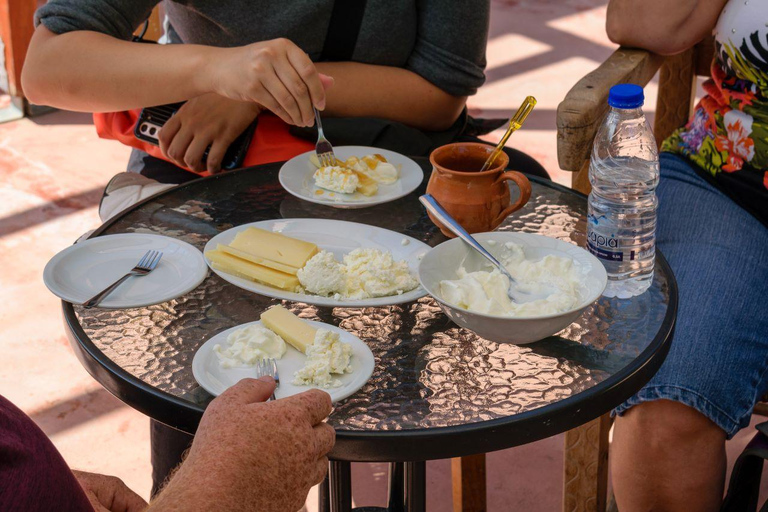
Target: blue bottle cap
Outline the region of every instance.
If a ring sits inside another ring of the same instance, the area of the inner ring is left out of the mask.
[[[642,87],[634,84],[620,84],[612,86],[609,93],[608,101],[609,105],[616,108],[629,109],[637,108],[642,106],[644,102],[644,95]]]

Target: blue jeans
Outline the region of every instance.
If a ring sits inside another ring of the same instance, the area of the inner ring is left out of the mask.
[[[636,404],[661,399],[674,400],[698,410],[725,431],[729,439],[749,423],[753,406],[768,389],[768,228],[699,176],[691,163],[676,155],[663,153],[660,160],[661,178],[657,193],[659,199],[657,245],[667,259],[676,277],[679,290],[679,308],[675,334],[668,357],[658,372],[645,387],[614,411],[620,415]]]

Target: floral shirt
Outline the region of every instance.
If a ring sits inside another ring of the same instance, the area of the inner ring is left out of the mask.
[[[662,145],[662,150],[684,155],[700,169],[702,175],[768,226],[768,2],[764,0],[729,0],[722,12],[715,29],[716,56],[712,65],[712,78],[703,84],[706,94],[698,104],[689,123],[671,135]]]

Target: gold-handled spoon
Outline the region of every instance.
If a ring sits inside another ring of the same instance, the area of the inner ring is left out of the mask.
[[[512,133],[520,128],[525,120],[538,101],[532,96],[527,96],[524,101],[515,114],[511,118],[506,132],[494,150],[488,158],[481,169],[481,172],[490,168],[495,160],[502,151],[505,145]]]

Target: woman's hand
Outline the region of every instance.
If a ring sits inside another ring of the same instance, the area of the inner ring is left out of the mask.
[[[178,165],[200,173],[206,170],[213,173],[220,171],[224,155],[231,144],[251,123],[261,111],[261,107],[254,103],[237,101],[210,93],[190,100],[182,106],[176,114],[172,116],[159,132],[160,148],[164,155]],[[210,146],[207,161],[203,162],[204,151]]]
[[[241,47],[224,49],[220,57],[211,63],[213,67],[209,75],[213,79],[212,90],[223,96],[236,100],[254,102],[271,111],[287,123],[299,126],[311,126],[314,122],[313,106],[322,111],[325,107],[325,89],[333,83],[333,78],[319,74],[314,64],[300,48],[287,39],[276,39]]]

